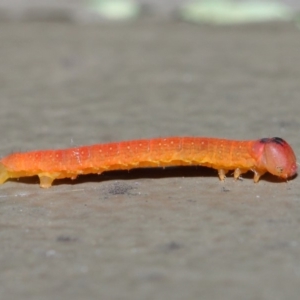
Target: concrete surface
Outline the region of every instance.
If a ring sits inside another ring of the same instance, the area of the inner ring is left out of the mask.
[[[141,299],[262,299],[266,300],[299,299],[300,287],[300,182],[298,177],[286,183],[266,175],[258,185],[253,183],[252,174],[237,182],[230,178],[223,183],[219,182],[216,172],[199,168],[144,170],[82,177],[75,181],[60,181],[50,190],[40,190],[36,179],[9,181],[0,187],[0,299],[126,299],[130,300]],[[284,138],[300,153],[299,128],[300,100],[300,32],[291,24],[271,24],[234,27],[201,27],[175,22],[149,22],[141,20],[133,24],[80,25],[64,23],[1,23],[0,38],[0,125],[1,139],[0,152],[3,156],[14,151],[62,147],[138,138],[175,135],[211,136],[244,139],[278,136]]]

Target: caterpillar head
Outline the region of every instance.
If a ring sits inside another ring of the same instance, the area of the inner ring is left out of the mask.
[[[262,152],[261,154],[260,167],[264,168],[270,173],[276,176],[286,179],[293,176],[297,173],[297,168],[296,157],[290,145],[282,139],[277,137],[271,138],[264,138],[259,141],[260,147]]]

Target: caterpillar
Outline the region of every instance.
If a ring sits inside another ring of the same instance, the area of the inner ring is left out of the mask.
[[[67,149],[34,151],[10,154],[0,160],[0,184],[11,178],[17,178],[38,175],[41,188],[49,188],[55,179],[69,178],[74,179],[79,175],[94,173],[99,174],[105,171],[116,170],[127,170],[135,168],[140,168],[196,165],[214,168],[218,171],[219,178],[223,181],[230,170],[234,170],[233,177],[238,180],[240,175],[249,171],[254,171],[254,182],[258,182],[262,175],[268,172],[285,180],[295,175],[297,171],[296,157],[290,145],[282,139],[277,137],[246,141],[238,141],[214,138],[196,137],[170,137],[128,141],[77,147]]]

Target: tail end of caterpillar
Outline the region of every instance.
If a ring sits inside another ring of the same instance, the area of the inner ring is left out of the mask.
[[[25,176],[33,176],[33,174],[27,174],[15,172],[9,172],[2,162],[0,162],[0,184],[2,184],[6,182],[9,178],[17,178]],[[57,178],[57,174],[54,174],[54,176],[48,173],[44,173],[42,174],[38,174],[38,176],[40,180],[40,187],[43,188],[50,188],[52,185],[53,181]]]
[[[281,178],[286,179],[294,176],[297,172],[297,168],[296,157],[291,147],[287,142],[280,138],[275,137],[273,138],[260,139],[260,143],[264,146],[261,157],[259,167],[266,170],[270,173]]]
[[[2,184],[10,178],[9,174],[5,166],[1,163],[0,164],[0,184]]]

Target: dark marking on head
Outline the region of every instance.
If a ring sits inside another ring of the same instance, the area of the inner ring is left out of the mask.
[[[272,138],[271,140],[277,144],[282,145],[286,144],[285,143],[285,142],[282,138],[276,137]]]
[[[270,138],[262,138],[261,140],[260,138],[260,143],[264,143],[262,144],[269,143],[270,142]]]
[[[274,138],[264,138],[260,139],[260,143],[266,144],[269,143],[275,143],[282,146],[286,143],[285,142],[282,138],[276,137],[272,137]]]

